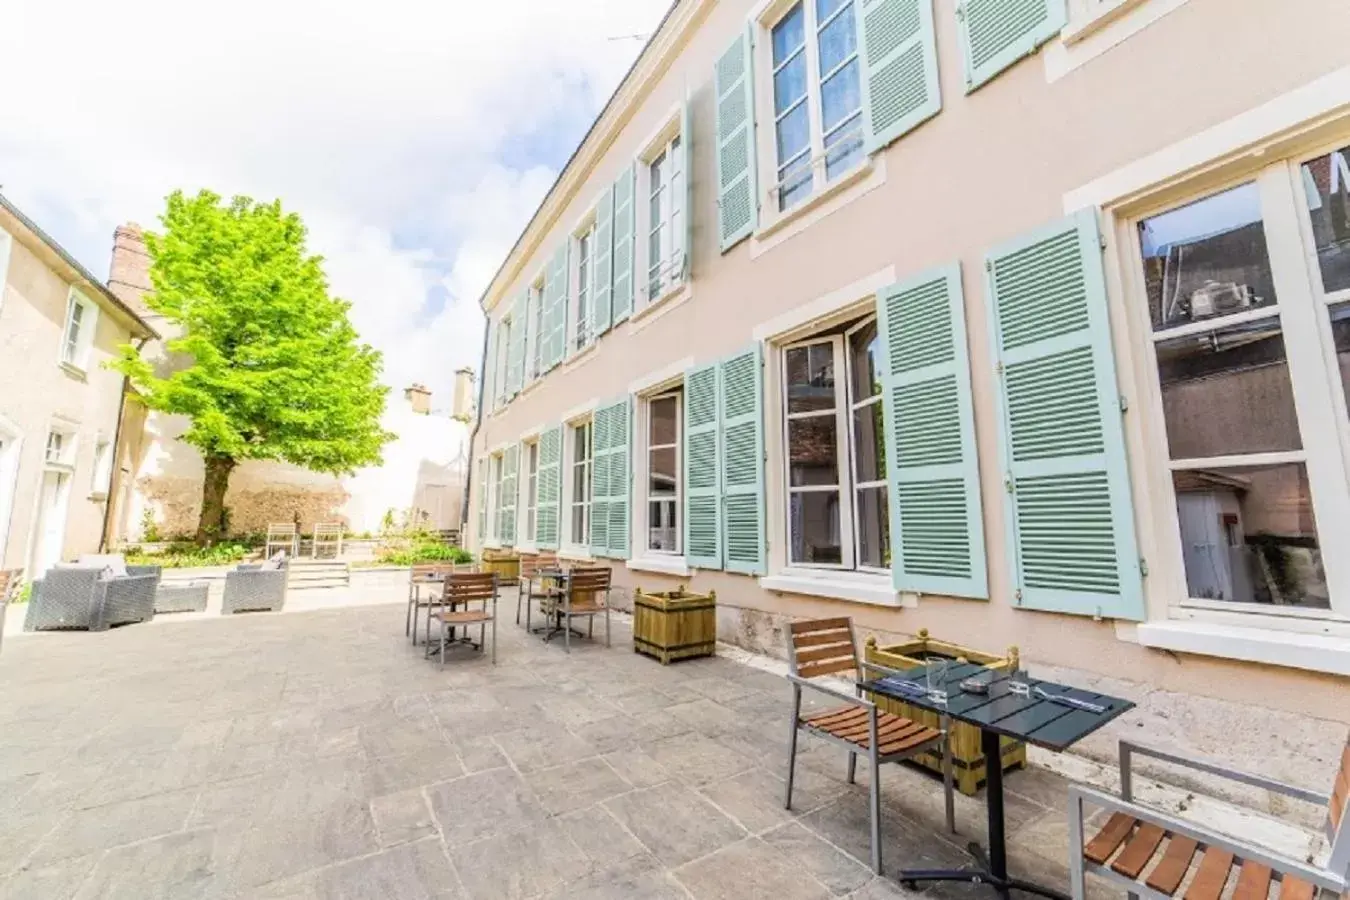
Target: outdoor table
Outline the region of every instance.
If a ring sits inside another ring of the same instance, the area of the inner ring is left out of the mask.
[[[556,582],[560,590],[565,593],[568,589],[568,581],[570,577],[570,570],[560,566],[539,569],[536,573],[536,577],[542,580],[552,580]],[[548,622],[539,628],[532,629],[532,633],[542,633],[544,642],[548,642],[554,636],[561,633],[564,629],[562,625],[563,617],[561,610],[561,600],[552,617],[557,621],[552,623]],[[579,637],[586,637],[579,629],[572,629],[572,633]]]
[[[988,855],[976,841],[967,846],[976,867],[962,870],[904,870],[899,877],[901,884],[913,887],[919,882],[951,881],[990,885],[1004,899],[1014,889],[1058,900],[1069,900],[1069,895],[1008,876],[1000,737],[1017,739],[1059,753],[1135,706],[1130,701],[1025,677],[1031,693],[1023,696],[1011,690],[1007,673],[997,672],[977,664],[949,664],[945,677],[947,698],[945,703],[903,684],[927,685],[928,666],[920,666],[865,683],[864,689],[980,728],[986,771],[986,798],[988,818]],[[1070,697],[1106,708],[1101,713],[1073,707],[1043,695]],[[990,685],[986,695],[962,690],[960,682],[973,676]]]

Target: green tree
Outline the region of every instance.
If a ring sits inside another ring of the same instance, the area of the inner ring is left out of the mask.
[[[229,201],[204,190],[192,198],[178,191],[168,197],[160,234],[146,233],[154,292],[145,302],[180,332],[165,343],[177,365],[167,374],[127,345],[114,367],[129,377],[144,404],[154,410],[187,416],[192,423],[181,439],[199,450],[205,462],[202,505],[195,541],[203,546],[222,538],[226,525],[225,497],[231,475],[240,461],[250,459],[280,460],[320,472],[340,474],[380,462],[382,446],[394,436],[380,427],[387,389],[379,383],[382,355],[360,341],[348,318],[349,302],[330,296],[320,257],[307,254],[305,227],[297,214],[283,212],[280,202],[258,203],[244,196]]]

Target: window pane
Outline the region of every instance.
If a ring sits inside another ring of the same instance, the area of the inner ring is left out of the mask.
[[[873,568],[888,568],[890,564],[889,514],[887,498],[887,490],[884,486],[857,490],[856,495],[858,526],[857,541],[858,565]]]
[[[676,451],[673,447],[649,451],[649,492],[653,495],[669,495],[674,493],[677,485],[676,458]]]
[[[828,74],[856,51],[856,29],[853,10],[851,7],[840,14],[821,31],[818,38],[819,43],[820,70],[822,75]],[[825,16],[820,16],[818,21],[824,21]],[[841,5],[837,2],[831,5],[836,6]]]
[[[795,563],[840,564],[842,560],[839,520],[839,495],[833,492],[792,493],[790,504],[790,538],[791,561]]]
[[[1333,338],[1336,350],[1338,366],[1347,401],[1350,404],[1350,303],[1341,303],[1330,307],[1329,311]]]
[[[572,514],[571,532],[574,544],[589,544],[587,513],[587,508],[582,505],[574,505]]]
[[[664,445],[676,443],[677,437],[677,425],[679,397],[666,397],[653,400],[649,405],[650,422],[649,427],[649,445]]]
[[[847,3],[851,2],[851,0],[816,0],[816,4],[817,22],[824,21],[838,9]]]
[[[804,11],[799,3],[773,27],[772,34],[773,65],[776,67],[791,55],[795,50],[803,45],[805,40],[804,19]]]
[[[1325,291],[1329,293],[1350,289],[1350,145],[1325,156],[1302,165],[1302,176],[1311,216],[1313,235]]]
[[[855,474],[858,483],[883,481],[886,477],[883,406],[879,401],[853,411],[853,438]]]
[[[874,320],[849,335],[849,354],[851,385],[853,402],[857,403],[881,393],[881,387],[879,377],[879,358],[880,348],[876,321]]]
[[[796,161],[780,170],[779,202],[780,210],[786,210],[813,194],[813,180],[810,157],[804,152]]]
[[[822,115],[824,131],[829,132],[845,120],[857,113],[861,107],[861,99],[858,61],[854,60],[822,83]]]
[[[659,500],[648,503],[648,528],[649,532],[648,545],[651,550],[666,552],[678,552],[678,543],[679,527],[677,505],[674,500]]]
[[[864,145],[861,112],[837,127],[835,131],[825,137],[826,155],[826,179],[832,180],[842,174],[851,170],[862,160]]]
[[[801,53],[783,66],[774,76],[774,88],[775,116],[780,115],[806,94],[807,88],[807,72],[806,53]]]
[[[831,409],[835,408],[835,380],[833,366],[833,347],[828,343],[792,348],[787,351],[787,378],[788,412],[793,413]]]
[[[790,420],[788,426],[790,485],[795,486],[839,484],[837,449],[837,425],[834,415],[822,415],[807,418]]]
[[[1158,342],[1157,355],[1170,454],[1173,459],[1203,458],[1235,454],[1296,450],[1302,447],[1279,318],[1220,328],[1208,333]]]
[[[1329,609],[1329,597],[1315,524],[1306,469],[1302,463],[1176,472],[1174,478],[1189,596],[1199,598]]]
[[[781,118],[776,125],[778,159],[781,163],[790,160],[809,146],[810,130],[807,103],[802,103]]]
[[[1275,288],[1271,272],[1257,186],[1249,183],[1140,222],[1139,229],[1150,312],[1155,331],[1215,316],[1230,314],[1276,303]]]

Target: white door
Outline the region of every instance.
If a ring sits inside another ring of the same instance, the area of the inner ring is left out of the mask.
[[[38,522],[36,526],[32,570],[34,580],[40,577],[61,559],[63,550],[70,481],[69,473],[48,469],[44,473],[39,498]]]

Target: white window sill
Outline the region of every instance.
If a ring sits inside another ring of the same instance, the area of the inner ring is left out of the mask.
[[[830,598],[898,609],[904,605],[900,594],[895,591],[890,577],[885,575],[847,572],[818,572],[802,570],[784,570],[775,574],[758,578],[759,585],[766,590]]]
[[[564,559],[581,562],[593,562],[595,561],[588,548],[579,546],[562,547],[557,554],[560,559]]]
[[[86,369],[80,366],[70,362],[62,361],[59,365],[63,372],[75,379],[82,382],[87,382],[88,378]]]
[[[1188,653],[1350,676],[1350,639],[1261,628],[1224,625],[1193,621],[1144,622],[1136,627],[1137,640],[1143,646]]]
[[[690,281],[686,279],[669,288],[656,299],[645,304],[629,317],[629,332],[638,331],[650,324],[662,315],[683,304],[691,298],[692,292]]]
[[[88,500],[92,502],[98,503],[106,501],[108,498],[107,492],[103,491],[93,491],[88,496]]]
[[[503,549],[503,544],[497,540],[485,540],[483,544],[484,549]]]
[[[751,241],[751,257],[755,258],[886,182],[885,160],[881,155],[868,157],[854,169],[791,209],[775,215],[771,214],[762,220]]]
[[[627,568],[632,570],[653,572],[684,577],[688,577],[691,571],[684,556],[647,556],[629,560],[626,564]]]
[[[518,553],[525,554],[529,554],[533,555],[539,552],[535,544],[531,543],[519,543],[514,547]]]
[[[575,353],[566,359],[561,367],[564,372],[569,371],[583,364],[593,358],[596,352],[598,345],[598,341],[593,341],[583,349]]]
[[[1124,0],[1111,8],[1095,14],[1071,15],[1069,23],[1060,34],[1066,44],[1072,44],[1109,25],[1149,0]]]

